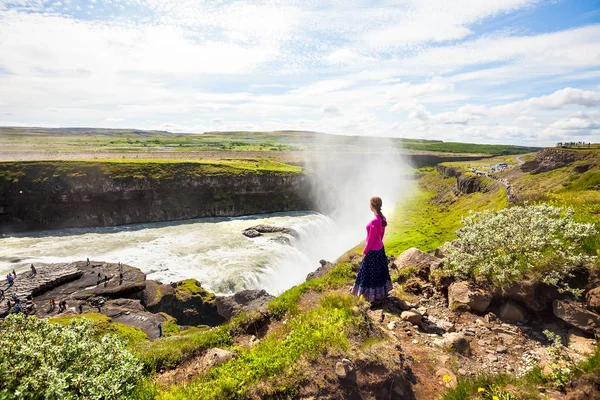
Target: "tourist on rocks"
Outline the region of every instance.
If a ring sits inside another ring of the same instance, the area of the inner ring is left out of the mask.
[[[12,273],[15,279],[16,279],[17,275],[15,269],[13,269]]]
[[[101,281],[101,274],[102,273],[98,272],[97,279],[97,285],[99,285]]]
[[[33,263],[32,262],[30,269],[31,267],[31,275],[34,276],[37,274],[37,271]]]
[[[83,312],[83,303],[81,303],[78,305],[79,313],[82,314]]]
[[[4,290],[2,289],[0,289],[0,302],[2,299],[3,301],[5,297],[4,293]]]
[[[392,289],[392,284],[388,268],[388,262],[382,240],[385,233],[387,222],[381,210],[382,206],[382,198],[373,196],[370,200],[370,208],[375,217],[366,225],[367,232],[366,245],[363,253],[364,257],[357,275],[356,280],[351,290],[352,294],[363,297],[372,304],[378,303],[384,300]]]
[[[66,310],[66,306],[67,304],[65,300],[61,300],[59,303],[59,313],[61,313]]]
[[[14,284],[14,280],[13,276],[9,273],[6,278],[8,283],[9,287],[13,285]]]
[[[55,298],[53,298],[49,301],[50,307],[50,311],[48,312],[50,312],[54,311],[56,304]]]
[[[87,266],[91,265],[90,264],[90,260],[88,256],[87,261],[86,267]]]
[[[107,287],[108,281],[109,280],[108,275],[105,275],[104,280],[104,287]]]

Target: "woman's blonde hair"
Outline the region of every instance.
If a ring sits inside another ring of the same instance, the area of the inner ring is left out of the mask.
[[[381,211],[382,205],[382,200],[379,196],[375,196],[370,199],[370,204],[375,210],[379,216],[381,216],[382,220],[382,224],[385,228],[387,226],[387,222],[384,216]]]

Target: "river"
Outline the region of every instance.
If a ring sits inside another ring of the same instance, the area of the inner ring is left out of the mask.
[[[340,235],[340,228],[329,218],[316,212],[289,212],[247,217],[225,218],[208,218],[171,222],[147,223],[113,227],[91,228],[78,228],[33,232],[0,237],[0,272],[4,277],[8,271],[28,269],[31,263],[38,265],[89,259],[94,261],[119,262],[139,268],[151,278],[167,283],[193,277],[200,281],[205,288],[218,294],[228,294],[245,289],[264,289],[275,295],[303,281],[308,273],[314,271],[319,265],[319,259],[333,260],[364,238],[363,228]],[[270,234],[251,239],[241,235],[244,229],[257,224],[265,224],[292,228],[300,234],[295,238],[286,234],[289,244],[276,238],[282,234]]]

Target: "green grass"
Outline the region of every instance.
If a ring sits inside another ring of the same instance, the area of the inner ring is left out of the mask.
[[[261,381],[260,395],[266,397],[295,395],[302,381],[298,364],[301,360],[306,361],[316,361],[325,351],[332,352],[349,349],[348,337],[364,327],[364,318],[354,313],[353,308],[363,300],[351,295],[327,294],[321,301],[319,306],[308,312],[299,315],[291,320],[278,331],[269,336],[253,349],[247,350],[240,349],[237,358],[210,370],[197,381],[187,386],[180,387],[170,392],[162,393],[158,398],[167,400],[196,398],[207,399],[242,398],[257,389],[252,386]]]
[[[272,300],[268,305],[268,309],[271,315],[275,318],[280,318],[287,314],[294,314],[298,312],[298,301],[303,294],[311,290],[315,290],[321,292],[325,290],[329,290],[338,288],[352,282],[355,277],[351,264],[347,263],[340,263],[327,274],[321,278],[308,281],[293,287]]]
[[[194,178],[218,175],[232,175],[265,174],[282,175],[297,174],[302,172],[302,168],[265,159],[233,159],[229,160],[201,161],[191,162],[160,160],[127,160],[61,161],[9,162],[0,163],[0,183],[17,183],[21,180],[27,180],[36,183],[42,183],[52,179],[59,179],[63,177],[95,179],[99,176],[104,176],[114,179],[173,179],[177,177],[190,177]]]
[[[462,194],[456,195],[452,189],[456,182],[455,178],[441,176],[437,171],[430,169],[422,169],[419,184],[410,197],[397,205],[390,219],[384,240],[385,247],[388,254],[396,256],[411,247],[415,247],[425,252],[434,250],[446,242],[455,238],[455,232],[461,225],[460,218],[468,214],[470,210],[477,211],[490,208],[499,209],[508,206],[505,190],[497,185],[492,187],[485,193],[479,192],[466,195]]]
[[[233,343],[233,339],[230,333],[230,329],[228,325],[223,325],[216,328],[210,329],[189,328],[177,335],[163,338],[150,342],[140,342],[136,347],[136,351],[143,362],[145,369],[148,373],[159,370],[173,368],[185,360],[207,349],[214,347],[229,348]]]
[[[101,337],[107,334],[115,334],[125,341],[130,347],[133,347],[148,340],[147,336],[141,329],[115,322],[109,317],[105,315],[93,312],[83,314],[50,318],[49,322],[54,323],[58,323],[64,325],[69,324],[72,320],[77,319],[86,318],[92,320],[92,326],[97,333],[98,337]]]

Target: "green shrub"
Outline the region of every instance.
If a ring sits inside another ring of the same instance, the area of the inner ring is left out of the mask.
[[[142,378],[142,363],[125,348],[125,343],[116,335],[108,334],[97,340],[91,321],[87,319],[76,319],[66,325],[49,323],[47,319],[41,319],[17,314],[0,321],[0,398],[5,399],[25,398],[30,399],[127,399]]]
[[[448,256],[443,266],[443,273],[463,279],[469,279],[486,283],[489,282],[495,286],[502,287],[512,282],[528,279],[538,280],[556,286],[562,291],[569,291],[576,295],[580,295],[580,291],[568,287],[564,280],[572,275],[573,270],[580,266],[594,261],[595,257],[585,254],[582,244],[586,238],[597,235],[593,224],[574,222],[572,208],[565,209],[543,204],[535,205],[517,206],[496,211],[486,211],[474,213],[462,219],[464,226],[457,231],[458,238],[448,250]]]

